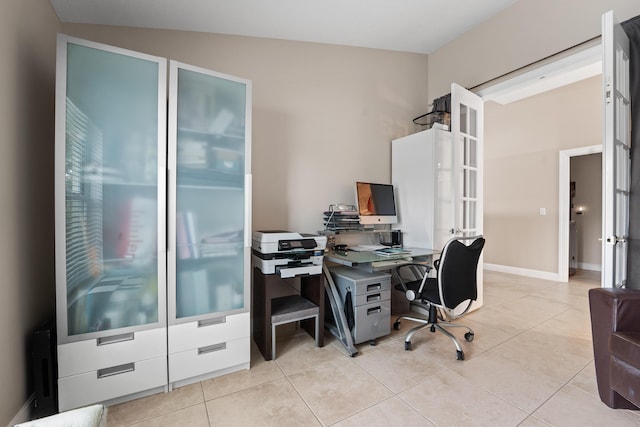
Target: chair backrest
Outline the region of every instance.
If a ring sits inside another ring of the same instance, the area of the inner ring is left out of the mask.
[[[453,309],[466,300],[473,301],[477,299],[477,266],[486,240],[480,235],[468,245],[462,242],[460,238],[453,238],[446,243],[439,261],[438,272],[438,283],[441,301],[444,306],[450,309]]]

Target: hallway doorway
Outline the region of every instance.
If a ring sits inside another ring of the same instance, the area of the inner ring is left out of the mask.
[[[560,151],[559,166],[559,222],[558,227],[559,233],[558,264],[560,281],[568,281],[570,267],[580,270],[586,270],[598,274],[601,269],[601,248],[602,220],[602,145],[597,145]]]

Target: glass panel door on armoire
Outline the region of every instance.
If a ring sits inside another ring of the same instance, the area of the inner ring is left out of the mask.
[[[56,129],[56,227],[58,339],[60,343],[166,326],[166,254],[164,241],[166,192],[165,174],[166,156],[166,60],[64,36],[59,47]]]
[[[250,119],[249,83],[244,80],[170,60],[169,151],[169,187],[168,320],[171,325],[207,318],[213,315],[241,313],[248,310],[249,288],[247,284],[249,256],[248,232],[250,169],[249,147]]]

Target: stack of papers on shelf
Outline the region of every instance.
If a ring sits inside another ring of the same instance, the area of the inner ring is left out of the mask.
[[[324,212],[324,220],[323,222],[326,230],[340,231],[345,230],[360,230],[361,228],[358,211],[356,210],[354,206],[350,206],[349,209],[339,210],[334,210],[331,206],[329,210]]]
[[[377,255],[386,256],[395,256],[409,254],[411,253],[411,251],[407,249],[403,248],[385,248],[383,249],[379,249],[374,251]]]

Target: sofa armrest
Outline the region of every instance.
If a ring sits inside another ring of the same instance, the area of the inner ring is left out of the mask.
[[[611,408],[636,408],[628,402],[611,389],[610,372],[611,366],[610,362],[611,354],[609,346],[611,333],[619,331],[640,331],[640,290],[632,289],[620,289],[596,288],[589,290],[589,300],[595,365],[598,388],[601,400]]]

